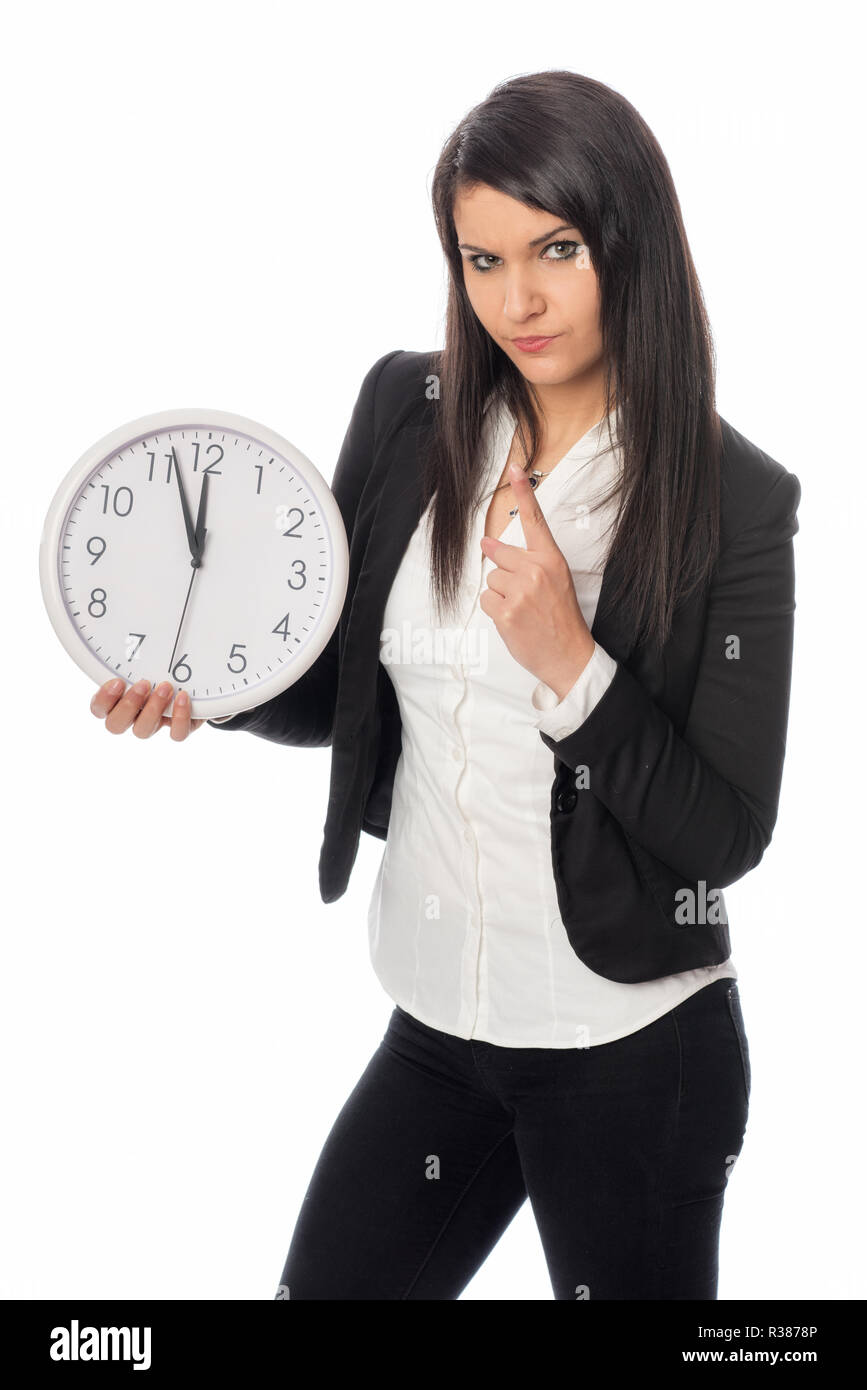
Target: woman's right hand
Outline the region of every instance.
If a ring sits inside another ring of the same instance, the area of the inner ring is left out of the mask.
[[[151,682],[144,679],[125,689],[125,681],[116,677],[100,686],[90,702],[90,709],[94,716],[104,720],[106,729],[112,734],[121,734],[131,727],[134,735],[139,738],[147,739],[162,727],[169,727],[172,740],[182,740],[206,722],[205,718],[190,719],[190,699],[186,691],[178,690],[171,717],[166,716],[163,712],[172,698],[173,688],[169,682],[164,682],[151,692]]]

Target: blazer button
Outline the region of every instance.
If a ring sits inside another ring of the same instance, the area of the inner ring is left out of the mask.
[[[558,792],[555,802],[556,810],[564,812],[571,812],[575,808],[578,798],[576,788],[568,788]]]

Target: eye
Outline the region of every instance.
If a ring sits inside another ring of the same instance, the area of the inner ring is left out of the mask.
[[[579,247],[579,243],[572,241],[558,241],[560,242],[551,243],[545,249],[543,253],[543,258],[554,260],[568,260],[574,257]],[[545,254],[549,249],[566,248],[566,254],[549,257]]]
[[[489,265],[481,265],[477,262],[484,261],[499,260],[499,258],[483,253],[470,256],[466,258],[474,270],[481,273],[485,273],[491,270],[493,267]]]

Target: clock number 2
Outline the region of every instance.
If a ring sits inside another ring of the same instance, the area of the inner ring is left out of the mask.
[[[284,538],[291,536],[295,539],[302,539],[296,530],[302,523],[304,519],[304,515],[303,510],[299,507],[292,507],[287,509],[282,506],[277,510],[284,512],[281,518],[278,514],[278,526],[284,524],[290,515],[297,513],[299,519],[290,526],[289,529],[283,532]]]

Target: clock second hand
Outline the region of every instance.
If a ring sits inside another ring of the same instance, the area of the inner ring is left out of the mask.
[[[192,557],[191,561],[192,573],[172,650],[168,668],[170,675],[174,681],[173,670],[173,663],[178,643],[190,597],[193,584],[198,570],[201,566],[207,530],[202,524],[204,520],[207,492],[207,475],[203,476],[195,535],[191,547]]]
[[[173,664],[178,642],[183,625],[184,618],[189,601],[191,591],[196,575],[198,568],[194,561],[192,573],[185,600],[181,616],[173,646],[168,668],[170,677],[174,680],[173,671]]]

